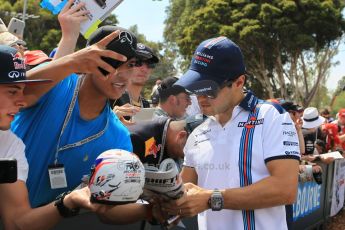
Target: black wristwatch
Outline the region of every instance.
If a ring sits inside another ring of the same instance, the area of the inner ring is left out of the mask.
[[[209,199],[208,203],[210,208],[213,210],[211,211],[219,211],[223,209],[224,205],[224,199],[221,193],[218,189],[214,189],[210,198]]]
[[[67,218],[75,216],[79,214],[80,208],[69,209],[69,208],[64,205],[63,201],[66,195],[67,195],[71,192],[69,191],[67,192],[65,192],[56,197],[54,205],[56,206],[58,210],[60,215],[65,218]]]

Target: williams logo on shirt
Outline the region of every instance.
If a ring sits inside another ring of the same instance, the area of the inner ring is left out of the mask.
[[[160,150],[161,148],[161,144],[157,145],[155,140],[154,137],[152,137],[146,141],[145,142],[145,157],[147,157],[151,155],[155,158],[157,158],[157,154]]]
[[[285,135],[290,137],[294,137],[296,134],[296,132],[292,131],[283,131],[283,135]]]
[[[288,122],[283,122],[282,125],[292,126],[293,124],[294,123]]]
[[[298,142],[284,141],[283,140],[283,145],[288,146],[299,146]]]
[[[301,154],[297,151],[285,151],[285,154],[288,155],[298,155]]]
[[[258,125],[260,125],[264,123],[264,118],[260,119],[256,119],[256,117],[252,117],[248,120],[250,121],[244,122],[240,122],[238,123],[238,127],[244,127],[248,129],[250,129]]]

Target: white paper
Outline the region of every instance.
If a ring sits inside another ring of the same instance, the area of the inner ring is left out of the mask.
[[[75,0],[75,4],[77,4],[80,2],[84,2],[85,4],[85,9],[89,11],[90,11],[90,13],[87,20],[81,24],[80,32],[85,36],[83,37],[88,37],[98,26],[100,22],[104,20],[123,0]],[[91,29],[91,31],[88,30]]]
[[[330,216],[334,216],[335,215],[343,208],[344,204],[344,197],[345,185],[344,181],[345,175],[345,161],[344,159],[342,160],[338,160],[334,162],[334,172],[333,179],[332,196],[331,205]]]
[[[87,15],[88,19],[81,23],[80,33],[87,39],[98,27],[99,24],[121,3],[124,1],[122,0],[75,0],[74,5],[81,3],[86,3],[82,10],[88,10],[90,13]],[[55,14],[59,13],[62,8],[68,1],[64,2],[64,0],[42,0],[41,6],[49,10]]]
[[[339,153],[341,152],[336,151],[334,152],[333,152],[322,154],[319,156],[325,159],[329,158],[330,157],[334,158],[335,159],[343,159],[343,156]]]

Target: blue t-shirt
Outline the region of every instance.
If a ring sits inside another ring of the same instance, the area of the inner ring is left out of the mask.
[[[98,138],[80,146],[58,152],[58,163],[64,165],[66,174],[68,188],[55,189],[51,189],[48,172],[48,166],[54,163],[58,139],[69,106],[73,96],[77,83],[78,76],[73,74],[61,82],[39,100],[34,106],[22,111],[17,115],[15,120],[12,125],[12,130],[22,139],[26,146],[26,155],[29,165],[29,173],[27,183],[31,205],[35,207],[51,202],[58,195],[65,191],[73,189],[81,183],[81,177],[90,173],[90,169],[94,162],[95,158],[105,150],[114,149],[123,149],[132,152],[132,146],[128,130],[119,120],[115,114],[110,110],[110,106],[105,106],[101,114],[96,119],[85,121],[80,115],[78,100],[77,100],[70,119],[61,138],[60,147],[77,142],[98,133],[104,129],[109,118],[108,127],[103,135]]]

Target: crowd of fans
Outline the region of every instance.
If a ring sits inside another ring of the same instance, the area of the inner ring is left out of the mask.
[[[268,101],[281,105],[290,115],[295,125],[298,137],[299,137],[299,142],[301,157],[300,170],[300,174],[303,174],[306,170],[306,168],[311,167],[316,182],[321,184],[321,176],[322,170],[318,163],[321,162],[327,164],[334,162],[334,158],[330,157],[325,157],[322,155],[330,152],[339,151],[340,154],[343,154],[343,139],[342,135],[345,133],[342,130],[344,126],[344,116],[345,109],[340,109],[334,119],[327,108],[323,109],[320,114],[317,108],[313,107],[304,108],[293,101],[287,101],[283,99],[269,99]]]
[[[84,21],[88,12],[83,10],[83,2],[72,7],[73,0],[69,0],[58,17],[62,33],[60,43],[50,56],[39,50],[27,50],[25,42],[7,31],[0,33],[1,99],[7,102],[0,106],[0,140],[1,144],[0,157],[16,157],[18,162],[18,180],[13,184],[0,184],[0,215],[6,229],[49,229],[63,217],[76,216],[81,208],[93,211],[106,223],[123,224],[141,220],[165,224],[167,216],[176,215],[182,217],[199,215],[199,229],[225,229],[230,222],[238,229],[255,223],[258,229],[287,229],[291,221],[284,206],[292,204],[296,196],[298,171],[301,176],[310,167],[314,177],[310,178],[320,184],[322,170],[317,162],[332,163],[334,158],[322,157],[325,153],[338,151],[342,154],[345,147],[345,109],[340,109],[334,119],[326,108],[321,111],[313,107],[303,108],[294,102],[283,99],[272,99],[261,101],[245,88],[246,79],[244,62],[240,48],[228,38],[222,37],[206,40],[198,46],[190,68],[181,78],[170,77],[157,81],[151,93],[151,104],[142,94],[143,89],[159,60],[158,56],[148,45],[137,42],[134,33],[117,26],[104,26],[95,31],[88,40],[87,47],[77,52],[74,51],[79,34],[80,23]],[[88,188],[74,190],[89,171],[97,156],[108,149],[122,149],[136,153],[144,165],[157,166],[167,158],[172,158],[179,167],[186,189],[184,198],[173,201],[153,201],[115,206],[106,206],[90,202]],[[121,37],[124,32],[131,40],[131,51],[118,54],[106,46]],[[143,108],[154,108],[153,117],[150,121],[133,121],[132,117]],[[103,57],[115,59],[122,64],[115,67]],[[219,170],[219,164],[230,164],[230,169]],[[275,223],[267,223],[267,216]],[[16,77],[11,76],[15,72],[20,74]]]

